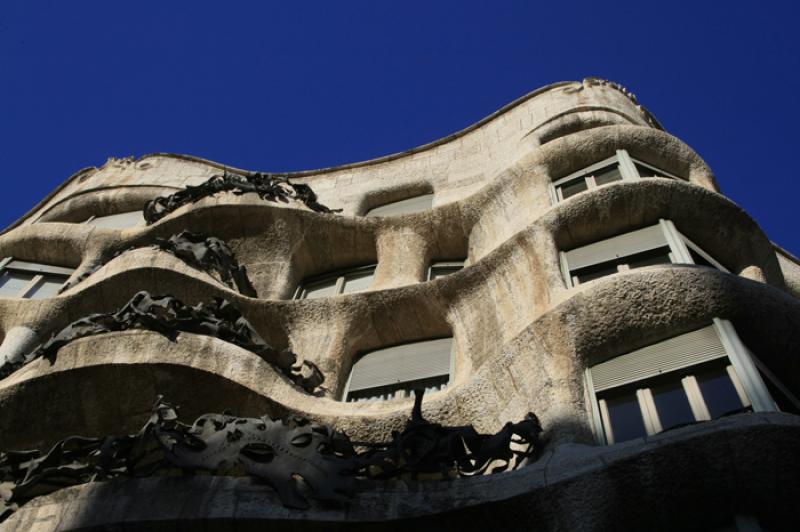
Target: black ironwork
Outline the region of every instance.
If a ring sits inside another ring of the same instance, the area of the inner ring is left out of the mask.
[[[266,416],[258,418],[240,418],[226,414],[210,414],[199,417],[191,426],[179,422],[176,407],[159,397],[153,408],[151,418],[137,434],[119,437],[93,438],[70,437],[60,441],[44,454],[38,451],[15,451],[0,453],[0,522],[28,500],[66,486],[123,476],[137,477],[168,473],[177,469],[189,474],[200,470],[218,474],[230,474],[239,471],[265,482],[274,488],[283,505],[290,508],[308,508],[310,498],[330,502],[343,502],[353,495],[359,478],[387,479],[410,475],[437,473],[440,479],[451,478],[454,474],[467,475],[495,473],[519,466],[523,459],[536,457],[541,449],[539,437],[542,430],[536,416],[530,413],[519,423],[508,423],[495,435],[478,434],[473,427],[446,427],[426,421],[421,414],[422,393],[418,391],[411,419],[402,433],[394,433],[387,443],[358,443],[366,451],[358,451],[346,434],[299,417],[276,419]]]
[[[309,361],[300,359],[295,353],[288,349],[279,350],[266,343],[232,304],[222,298],[215,298],[209,302],[188,306],[172,296],[151,296],[147,291],[140,291],[117,312],[92,314],[70,324],[18,363],[8,363],[0,368],[0,379],[32,360],[43,356],[54,361],[59,348],[76,339],[110,332],[134,329],[143,329],[155,331],[174,341],[180,331],[215,337],[253,352],[277,368],[296,384],[311,393],[324,381],[324,377],[316,365]]]
[[[220,277],[223,283],[249,297],[256,297],[256,292],[247,275],[246,267],[240,265],[225,242],[217,238],[184,230],[180,233],[172,236],[168,239],[156,239],[155,244],[158,248],[174,255],[194,268],[216,272]]]
[[[183,189],[168,196],[156,198],[146,203],[143,209],[144,217],[148,225],[153,223],[182,206],[216,194],[220,192],[231,191],[235,194],[239,195],[252,192],[258,194],[261,199],[286,203],[291,199],[299,200],[313,211],[324,213],[340,212],[341,209],[333,210],[319,203],[316,195],[308,185],[291,183],[288,177],[261,173],[245,175],[230,173],[226,171],[223,175],[215,175],[202,184],[195,186],[187,186]]]
[[[542,429],[537,417],[532,413],[528,413],[524,420],[516,423],[507,422],[502,429],[493,435],[480,434],[472,426],[448,427],[433,423],[423,418],[421,411],[423,393],[415,390],[415,403],[411,418],[402,432],[394,433],[391,441],[384,444],[367,444],[368,450],[360,456],[359,469],[363,472],[370,471],[370,476],[377,478],[393,478],[405,475],[434,474],[468,476],[486,473],[491,465],[491,474],[517,468],[525,459],[532,458],[539,450],[539,436]]]
[[[216,272],[223,283],[249,297],[258,297],[255,289],[250,281],[245,267],[240,265],[232,252],[225,242],[217,238],[185,230],[167,239],[155,238],[155,248],[172,254],[190,266],[194,268],[208,272]],[[110,256],[108,260],[99,262],[92,267],[85,270],[75,279],[65,284],[59,289],[60,294],[80,283],[98,270],[106,263],[124,253],[138,248],[132,247],[117,252]]]

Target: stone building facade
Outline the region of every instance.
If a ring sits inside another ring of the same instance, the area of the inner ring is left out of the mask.
[[[300,415],[346,433],[355,441],[383,441],[408,423],[413,389],[427,389],[421,409],[426,419],[448,426],[470,425],[488,435],[534,411],[542,427],[542,450],[515,471],[453,479],[407,478],[363,481],[346,501],[334,504],[312,500],[308,509],[287,509],[269,488],[244,475],[122,477],[43,491],[7,515],[0,530],[151,529],[401,530],[410,527],[456,531],[500,526],[510,530],[789,530],[798,527],[793,505],[800,495],[800,262],[770,240],[748,214],[721,194],[712,171],[688,145],[667,133],[633,95],[614,83],[592,79],[551,85],[527,95],[463,131],[422,147],[370,161],[288,175],[291,183],[309,185],[320,204],[342,212],[323,212],[295,194],[280,198],[222,191],[170,207],[146,224],[141,205],[201,185],[217,174],[254,175],[195,157],[164,154],[117,160],[76,173],[0,236],[0,362],[8,368],[0,382],[0,449],[48,449],[69,435],[135,434],[148,420],[156,396],[167,396],[187,423],[204,413],[230,411],[242,417]],[[174,296],[189,306],[219,296],[234,305],[264,341],[277,350],[291,350],[319,371],[325,383],[309,392],[254,352],[212,335],[182,331],[173,338],[142,328],[105,332],[63,343],[55,356],[29,357],[46,340],[85,315],[116,312],[139,291]],[[221,277],[151,245],[186,230],[220,238],[247,272],[253,291],[248,295]]]

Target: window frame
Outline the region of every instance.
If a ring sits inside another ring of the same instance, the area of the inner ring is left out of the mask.
[[[570,269],[569,262],[567,255],[570,251],[583,248],[615,238],[631,234],[637,231],[660,226],[665,242],[665,247],[669,248],[668,256],[671,264],[697,265],[691,255],[690,250],[695,252],[719,270],[728,273],[732,273],[720,263],[678,230],[673,222],[667,219],[659,219],[658,224],[649,225],[642,228],[615,235],[566,251],[559,251],[560,266],[567,289],[573,288],[582,284],[574,272],[592,266],[604,264],[606,262],[600,262],[574,269]],[[624,259],[631,257],[648,250],[638,252],[617,257],[617,273],[631,270]]]
[[[19,260],[9,257],[0,260],[0,276],[4,275],[6,271],[16,271],[28,273],[33,275],[32,279],[19,290],[15,296],[6,296],[11,298],[32,299],[32,297],[48,278],[52,281],[52,276],[65,277],[61,285],[65,284],[75,271],[74,269],[64,267]]]
[[[348,276],[353,276],[365,272],[371,272],[373,276],[377,270],[378,264],[374,263],[372,264],[337,270],[309,277],[301,281],[296,288],[292,299],[297,300],[303,300],[307,299],[308,287],[317,284],[335,279],[334,286],[334,293],[326,297],[332,297],[348,293],[359,293],[367,290],[355,292],[343,292]],[[314,298],[318,300],[324,298]]]
[[[413,397],[409,390],[413,390],[413,388],[406,387],[396,390],[393,397],[387,398],[372,399],[368,398],[351,401],[348,400],[353,375],[353,371],[359,360],[368,355],[377,351],[387,350],[398,347],[424,343],[445,339],[450,339],[449,364],[446,382],[439,387],[438,391],[442,391],[448,388],[452,384],[455,366],[455,338],[452,336],[440,336],[440,337],[420,339],[380,347],[359,353],[354,357],[350,366],[350,370],[339,400],[346,403],[373,402],[389,401]],[[440,375],[407,381],[400,381],[394,384],[399,385],[410,384],[439,377]],[[355,391],[375,390],[383,387],[373,387],[360,389]]]
[[[593,175],[586,175],[606,167],[616,164],[621,175],[621,181],[635,181],[657,177],[687,181],[667,171],[659,169],[653,165],[632,157],[626,149],[619,149],[610,157],[550,182],[549,190],[552,205],[565,201],[562,191],[564,185],[583,177],[587,186],[587,190],[575,194],[575,195],[593,190],[604,185],[598,185]],[[658,176],[641,176],[636,166],[637,164],[657,172]]]
[[[433,273],[436,268],[457,268],[456,270],[450,273],[441,276],[439,277],[444,277],[451,274],[461,270],[466,266],[466,259],[462,259],[458,260],[454,260],[434,261],[428,267],[425,280],[428,281],[435,280],[433,277]]]
[[[633,384],[642,383],[636,388],[635,393],[648,437],[664,431],[662,422],[652,391],[655,385],[650,383],[658,377],[652,377]],[[710,411],[702,393],[695,374],[690,366],[689,373],[674,382],[679,383],[685,394],[695,422],[708,421],[712,419]],[[729,377],[743,408],[751,408],[752,404],[744,390],[743,386],[731,363],[722,365]],[[610,445],[615,443],[608,410],[605,398],[598,398],[597,401],[600,412],[603,432]],[[725,358],[712,361],[706,364],[726,362]]]
[[[755,412],[770,412],[778,410],[776,404],[770,395],[749,351],[739,338],[731,322],[715,317],[712,322],[713,329],[718,336],[725,352],[724,356],[663,373],[666,375],[679,371],[687,373],[680,379],[696,422],[712,419],[695,376],[696,372],[691,370],[709,363],[723,363],[729,377],[744,408],[750,408]],[[598,394],[604,394],[610,390],[635,387],[637,400],[648,437],[663,431],[651,390],[653,380],[661,376],[649,376],[639,380],[605,389],[597,393],[592,377],[592,369],[596,364],[585,369],[584,374],[585,397],[587,401],[593,434],[597,445],[611,445],[615,443],[607,405],[604,398],[598,398]]]

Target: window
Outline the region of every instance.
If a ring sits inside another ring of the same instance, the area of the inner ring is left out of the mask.
[[[73,273],[74,269],[15,260],[8,258],[0,262],[0,297],[10,297],[34,299],[42,299],[56,296],[61,287]]]
[[[776,409],[783,412],[800,415],[800,399],[780,381],[774,373],[758,358],[753,353],[748,351],[749,356],[753,361],[761,377],[765,384],[770,395],[774,400]]]
[[[314,299],[333,296],[340,294],[360,292],[369,288],[372,283],[377,265],[372,265],[359,267],[314,277],[304,280],[295,292],[295,299]]]
[[[658,224],[610,238],[565,252],[561,252],[561,266],[568,288],[583,283],[622,271],[660,264],[692,264],[711,267],[727,272],[729,271],[676,229],[670,220],[661,220]]]
[[[343,396],[344,401],[351,402],[387,400],[412,396],[414,389],[423,389],[427,392],[442,390],[448,385],[451,372],[452,356],[452,337],[415,342],[377,350],[366,353],[356,360],[352,368]]]
[[[679,179],[678,177],[639,160],[632,158],[626,150],[617,150],[615,155],[591,166],[554,181],[551,190],[552,202],[556,203],[564,200],[576,194],[607,184],[623,180],[637,180],[645,178],[656,177]]]
[[[144,226],[145,222],[142,210],[138,210],[103,216],[91,216],[85,223],[98,227],[114,229],[122,229],[140,226]]]
[[[365,216],[371,217],[380,216],[389,216],[419,212],[431,209],[433,204],[433,194],[425,194],[386,204],[376,207],[367,212]]]
[[[715,319],[714,324],[634,351],[593,366],[586,373],[587,387],[591,395],[596,432],[599,441],[611,444],[653,434],[689,423],[713,419],[730,414],[746,411],[775,411],[775,406],[747,351],[729,321]]]
[[[465,260],[463,260],[433,262],[428,269],[427,280],[432,280],[449,275],[463,269]]]

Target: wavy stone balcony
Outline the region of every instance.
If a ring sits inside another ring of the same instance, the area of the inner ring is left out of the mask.
[[[0,526],[0,531],[113,528],[147,530],[181,527],[211,530],[298,530],[381,530],[400,531],[416,528],[457,531],[476,527],[542,530],[646,530],[666,528],[677,530],[710,529],[720,524],[720,516],[732,515],[745,509],[769,517],[768,524],[794,521],[791,502],[800,495],[793,473],[800,466],[796,449],[800,441],[800,424],[797,417],[783,414],[737,416],[679,429],[640,441],[611,447],[563,446],[551,450],[532,466],[501,475],[456,480],[451,482],[395,481],[384,483],[366,483],[345,509],[318,505],[303,511],[283,508],[270,489],[240,478],[199,476],[175,478],[154,478],[92,483],[64,489],[30,502]],[[751,442],[759,441],[771,450],[767,454]],[[650,504],[654,498],[661,502],[656,509]],[[104,511],[94,511],[95,504],[103,507]],[[699,469],[710,474],[697,475]],[[753,487],[746,492],[740,486]]]

